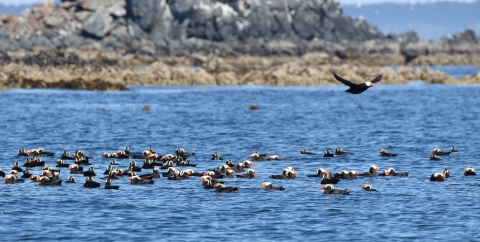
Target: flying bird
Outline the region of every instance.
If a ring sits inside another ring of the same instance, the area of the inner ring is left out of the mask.
[[[374,86],[374,83],[378,82],[382,79],[382,75],[378,75],[376,78],[371,81],[359,84],[355,84],[338,76],[336,73],[333,73],[334,76],[337,80],[350,87],[346,92],[348,92],[354,94],[359,94],[363,92],[369,88]]]

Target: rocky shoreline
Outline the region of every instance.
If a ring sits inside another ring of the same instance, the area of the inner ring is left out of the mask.
[[[304,86],[341,85],[333,79],[332,71],[348,79],[359,82],[370,79],[380,73],[384,75],[381,84],[405,84],[412,80],[423,80],[425,84],[480,84],[480,73],[474,76],[468,76],[458,79],[440,71],[434,71],[426,66],[415,68],[402,66],[395,70],[391,68],[378,66],[370,66],[344,63],[338,58],[333,58],[324,53],[313,53],[298,57],[275,58],[243,56],[235,58],[208,57],[198,56],[175,58],[171,57],[162,61],[157,61],[147,65],[120,67],[122,66],[95,66],[88,64],[83,66],[73,65],[49,66],[28,65],[21,63],[12,63],[0,66],[0,90],[7,90],[13,88],[61,88],[95,90],[128,90],[127,86],[186,86],[193,85],[202,86],[211,85],[215,86],[256,85],[287,86]]]
[[[468,83],[480,83],[479,75],[458,79],[441,72],[429,70],[428,65],[465,65],[480,66],[480,39],[473,30],[469,30],[435,40],[420,40],[413,31],[399,35],[391,34],[383,35],[372,25],[361,19],[353,19],[342,14],[342,8],[336,0],[298,0],[268,1],[240,0],[222,1],[218,0],[63,0],[59,6],[47,1],[26,11],[20,16],[0,15],[0,91],[12,88],[65,88],[95,90],[126,90],[128,85],[301,85],[338,85],[331,76],[333,71],[353,80],[365,80],[379,73],[385,74],[382,83],[406,83],[410,80],[423,80],[427,83],[461,84]],[[413,66],[422,66],[416,69],[401,67],[395,71],[383,66]]]

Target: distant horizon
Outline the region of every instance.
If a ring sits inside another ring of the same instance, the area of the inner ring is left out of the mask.
[[[440,2],[455,2],[472,3],[478,0],[337,0],[343,5],[355,5],[376,4],[387,3],[410,4],[420,4]],[[45,0],[0,0],[0,4],[8,5],[13,6],[25,5],[29,5],[37,3],[45,2]],[[54,0],[57,4],[60,0]]]

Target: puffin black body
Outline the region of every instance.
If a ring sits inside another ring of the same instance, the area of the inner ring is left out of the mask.
[[[199,178],[202,182],[202,187],[205,189],[211,189],[215,188],[214,185],[218,183],[222,183],[223,184],[224,182],[220,180],[216,180],[211,177],[212,176],[205,175]]]
[[[351,152],[347,152],[341,151],[343,150],[339,147],[336,147],[335,155],[342,156],[348,156],[353,154]]]
[[[84,172],[83,173],[84,176],[90,176],[88,177],[95,176],[96,176],[95,172],[93,167],[90,167],[89,170],[88,170]]]
[[[438,148],[434,148],[431,152],[437,156],[449,156],[451,152],[444,152],[442,151]]]
[[[71,176],[64,182],[67,183],[76,183],[76,181],[75,177]]]
[[[365,173],[359,174],[359,176],[374,177],[378,177],[377,169],[378,170],[379,170],[381,169],[377,166],[372,165],[371,167],[370,165],[369,172]]]
[[[60,159],[56,161],[56,167],[69,167],[70,165],[66,163],[65,162],[63,159]]]
[[[430,160],[434,160],[439,161],[437,160],[442,160],[442,159],[437,157],[435,154],[436,153],[432,153],[430,156]]]
[[[2,171],[0,167],[0,177],[5,177],[5,172]]]
[[[324,153],[323,157],[334,157],[334,153],[333,155],[330,150],[326,150]]]
[[[144,179],[138,176],[133,176],[128,178],[130,179],[128,180],[131,180],[131,184],[133,185],[137,185],[152,184],[154,183],[154,180],[146,179]]]
[[[380,155],[381,156],[390,157],[394,157],[398,155],[394,153],[389,153],[386,149],[382,149],[379,151]]]
[[[275,179],[281,179],[288,180],[295,179],[296,175],[297,175],[296,171],[292,170],[294,169],[290,167],[289,168],[285,168],[282,172],[282,174],[278,175],[273,175],[269,176],[270,178]]]
[[[178,172],[180,171],[175,171],[173,176],[170,176],[166,179],[171,180],[186,180],[190,179],[188,172],[189,171],[184,171]]]
[[[304,154],[316,154],[314,153],[307,151],[309,150],[303,149],[299,151],[301,152],[299,153]]]
[[[431,175],[430,180],[430,181],[437,182],[443,182],[445,177],[444,176],[442,173],[435,173]]]
[[[367,90],[368,88],[373,87],[374,87],[374,83],[381,81],[382,77],[382,75],[379,75],[372,80],[371,81],[359,84],[356,84],[349,81],[339,76],[335,73],[333,73],[335,79],[341,82],[345,85],[350,87],[349,89],[344,92],[347,92],[353,94],[359,94]]]
[[[20,179],[15,176],[17,175],[11,174],[7,175],[4,178],[6,184],[13,184],[20,183],[24,183],[25,181],[24,179]]]
[[[139,176],[142,178],[147,179],[160,178],[160,173],[158,168],[154,168],[153,170],[152,168],[152,173],[147,174],[143,174]]]
[[[104,189],[119,189],[119,186],[113,186],[111,180],[112,179],[107,178],[105,182],[105,186]]]
[[[236,175],[238,179],[239,178],[246,178],[250,179],[255,178],[255,174],[257,173],[256,171],[252,169],[248,169],[246,173],[247,174],[242,174]]]
[[[39,186],[60,186],[62,182],[62,180],[57,176],[55,176],[51,179],[42,179],[38,178],[37,180],[39,184]]]
[[[215,185],[214,183],[215,192],[221,193],[230,192],[235,192],[233,193],[239,192],[238,187],[228,187],[221,183],[216,183]]]
[[[337,184],[340,180],[339,178],[334,176],[332,173],[327,173],[329,174],[324,175],[320,183],[323,184]]]
[[[110,170],[110,171],[106,177],[100,178],[103,179],[117,180],[119,179],[117,174],[116,171],[112,170]]]
[[[458,152],[457,148],[454,146],[452,147],[451,147],[450,151],[453,152]]]
[[[333,185],[329,184],[325,185],[324,185],[321,187],[323,191],[324,189],[324,194],[337,194],[348,195],[349,193],[348,189],[343,190],[341,189],[334,189]]]
[[[86,181],[83,186],[87,188],[95,188],[100,187],[100,183],[97,182],[92,179],[94,178],[90,176],[86,178]]]
[[[23,170],[20,166],[19,162],[15,162],[13,168],[12,166],[11,170],[19,171],[17,172],[22,172]]]
[[[329,173],[324,169],[322,168],[318,168],[317,171],[317,173],[315,174],[307,174],[306,177],[313,177],[322,178]]]
[[[21,178],[30,178],[32,175],[29,170],[29,168],[28,170],[27,168],[23,170],[23,174],[22,174]]]
[[[25,151],[25,149],[24,148],[20,148],[19,151],[18,156],[29,156]]]
[[[394,168],[388,168],[390,169],[385,169],[385,170],[382,175],[385,176],[400,176],[404,177],[409,175],[409,174],[408,170],[407,172],[396,172]]]
[[[152,169],[156,166],[155,165],[151,163],[149,159],[144,159],[144,162],[141,168],[144,169]]]
[[[464,175],[467,176],[476,176],[476,175],[475,171],[473,167],[469,167],[469,168],[464,169]]]
[[[374,189],[372,185],[370,184],[365,184],[361,186],[362,189],[366,191],[371,191],[376,192],[379,190]]]
[[[217,154],[219,153],[214,152],[213,154],[212,152],[212,156],[211,160],[222,160],[224,159]]]
[[[74,165],[69,166],[70,174],[83,174],[83,167],[78,166],[77,164],[72,164]]]
[[[62,152],[62,155],[60,159],[65,160],[74,160],[74,157],[69,156],[68,152],[65,150]]]
[[[334,177],[341,179],[349,179],[349,180],[353,179],[357,179],[357,176],[359,176],[359,173],[356,171],[352,171],[344,170],[340,172],[342,173],[336,173],[335,172]]]
[[[275,188],[271,182],[265,182],[261,184],[263,185],[262,186],[266,189],[264,190],[284,190],[287,189],[282,186],[276,187]]]

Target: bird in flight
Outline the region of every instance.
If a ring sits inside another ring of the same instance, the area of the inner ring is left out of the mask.
[[[382,75],[379,75],[374,79],[368,82],[363,83],[359,84],[356,84],[342,78],[335,73],[333,73],[335,79],[350,87],[346,92],[348,92],[354,94],[359,94],[365,91],[370,87],[374,87],[374,83],[378,82],[382,79]]]

